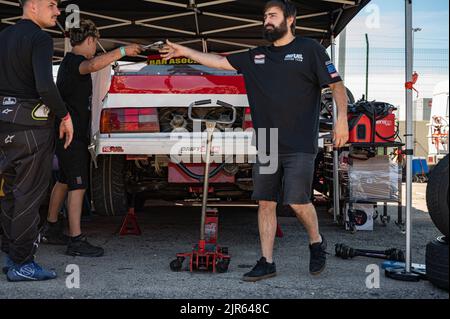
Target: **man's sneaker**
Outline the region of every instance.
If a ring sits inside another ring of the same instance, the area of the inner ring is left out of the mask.
[[[6,255],[5,262],[4,266],[2,268],[2,272],[6,275],[9,270],[9,269],[15,265],[11,258],[10,259],[9,255]]]
[[[326,257],[327,251],[326,253],[327,243],[325,238],[321,233],[322,242],[320,243],[315,243],[311,245],[309,245],[310,253],[310,264],[309,269],[311,274],[313,275],[317,275],[319,274],[325,269],[326,265]]]
[[[42,228],[41,229],[40,233],[41,237],[41,243],[52,245],[67,245],[70,237],[64,234],[63,233],[61,221],[54,224],[52,224],[46,221]]]
[[[69,243],[67,249],[66,254],[71,256],[94,257],[101,257],[104,253],[104,249],[100,247],[93,246],[88,242],[86,237],[82,235],[78,236],[79,237],[69,239]]]
[[[269,263],[267,262],[265,257],[262,257],[257,263],[251,271],[243,275],[243,281],[251,282],[255,282],[260,280],[269,278],[273,277],[277,275],[275,263]]]
[[[55,279],[57,276],[56,272],[43,269],[43,268],[33,261],[33,262],[28,263],[20,265],[15,265],[8,270],[7,275],[7,280],[12,282],[25,281],[39,281],[46,280]]]

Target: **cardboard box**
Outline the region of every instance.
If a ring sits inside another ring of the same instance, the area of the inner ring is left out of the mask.
[[[350,200],[367,200],[371,201],[376,200],[398,200],[398,188],[400,175],[397,163],[391,162],[388,156],[383,155],[381,156],[376,156],[367,160],[361,160],[351,159],[349,170],[349,192]]]

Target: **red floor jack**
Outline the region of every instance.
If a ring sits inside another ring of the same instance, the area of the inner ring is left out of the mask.
[[[170,269],[173,271],[181,271],[184,259],[189,258],[189,269],[191,272],[196,271],[209,271],[222,273],[227,271],[230,262],[230,258],[227,247],[221,247],[217,244],[218,224],[218,213],[217,209],[207,207],[208,202],[209,184],[209,172],[213,134],[215,128],[217,123],[222,124],[233,124],[236,119],[236,109],[231,105],[221,101],[217,101],[217,105],[232,110],[233,114],[232,119],[228,121],[222,120],[208,120],[196,118],[192,118],[192,110],[194,106],[207,105],[212,103],[211,99],[192,103],[189,107],[188,113],[189,119],[195,122],[205,122],[207,131],[207,138],[204,181],[203,189],[202,208],[200,235],[200,241],[192,247],[192,251],[185,253],[178,253],[177,258],[170,263]]]

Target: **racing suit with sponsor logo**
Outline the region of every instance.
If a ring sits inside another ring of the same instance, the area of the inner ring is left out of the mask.
[[[0,177],[4,180],[3,191],[5,196],[0,199],[0,219],[3,230],[1,249],[18,265],[33,261],[38,242],[39,207],[46,195],[51,177],[51,168],[54,149],[54,134],[53,117],[64,118],[68,113],[54,82],[52,71],[53,42],[50,36],[31,20],[20,20],[17,24],[4,29],[0,34],[1,47],[0,54]]]

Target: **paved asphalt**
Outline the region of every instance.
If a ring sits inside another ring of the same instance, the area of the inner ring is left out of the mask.
[[[374,232],[359,232],[352,234],[335,225],[331,217],[323,207],[318,209],[321,228],[329,243],[328,267],[319,277],[311,277],[308,272],[309,254],[306,234],[302,226],[293,217],[280,217],[279,221],[285,236],[276,240],[275,259],[278,277],[256,283],[246,283],[241,281],[242,274],[249,270],[260,257],[256,209],[227,208],[221,210],[220,245],[228,246],[232,258],[229,271],[222,274],[177,272],[170,271],[169,264],[174,258],[176,253],[186,251],[198,240],[200,212],[198,208],[160,207],[148,207],[137,214],[143,232],[142,236],[119,237],[117,232],[122,218],[93,217],[82,225],[92,243],[105,247],[106,255],[98,259],[64,256],[65,247],[40,245],[37,260],[42,265],[56,269],[59,275],[58,279],[45,282],[8,283],[4,275],[0,276],[0,298],[131,298],[196,299],[211,298],[218,299],[277,298],[298,299],[302,298],[327,299],[407,299],[411,298],[432,299],[449,299],[448,292],[436,288],[426,281],[415,283],[399,282],[386,278],[381,270],[380,288],[368,289],[365,283],[367,276],[366,267],[371,264],[380,264],[380,260],[361,257],[350,260],[339,259],[333,255],[335,243],[345,243],[356,248],[383,249],[394,247],[405,249],[405,237],[394,223],[396,219],[396,207],[390,207],[391,223],[384,227],[376,219]],[[415,208],[413,214],[413,233],[412,244],[413,262],[425,263],[425,245],[440,234],[431,221],[424,205],[424,185],[418,185],[415,191]],[[66,267],[71,264],[78,265],[80,272],[80,287],[69,289],[66,285]]]

